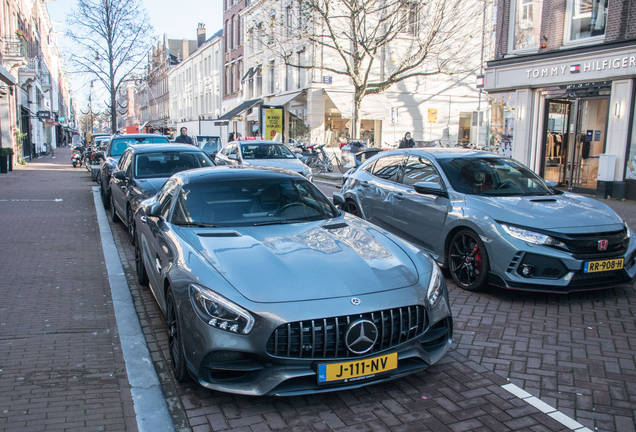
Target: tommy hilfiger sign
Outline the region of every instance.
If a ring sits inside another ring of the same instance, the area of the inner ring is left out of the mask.
[[[627,68],[632,67],[636,67],[636,56],[623,56],[610,59],[571,64],[537,68],[526,70],[527,78],[531,79],[535,78],[559,76],[606,70]]]

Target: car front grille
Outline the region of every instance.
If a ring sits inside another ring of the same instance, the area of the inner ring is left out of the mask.
[[[368,319],[376,325],[378,332],[378,336],[372,350],[363,354],[365,355],[391,348],[422,335],[427,327],[427,318],[425,308],[419,305],[360,314],[303,321],[284,324],[278,327],[270,337],[266,346],[267,353],[275,357],[291,358],[332,359],[344,357],[354,357],[359,356],[350,352],[345,345],[345,335],[350,324],[361,319]]]
[[[558,239],[566,245],[568,251],[575,255],[600,255],[619,254],[624,252],[628,244],[626,229],[617,231],[600,233],[573,235],[568,235]],[[600,251],[598,245],[599,240],[608,240],[608,246],[606,250]]]
[[[574,275],[571,282],[568,285],[568,287],[584,287],[609,286],[616,285],[629,281],[622,270],[614,270],[603,272],[587,273],[579,272]]]
[[[568,269],[567,268],[560,259],[550,257],[531,253],[526,253],[517,269],[517,273],[523,276],[522,270],[525,265],[535,266],[536,272],[533,277],[553,279],[560,279],[568,273]]]

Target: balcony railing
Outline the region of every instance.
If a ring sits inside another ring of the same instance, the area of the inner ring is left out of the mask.
[[[28,51],[27,43],[24,39],[16,37],[8,37],[4,36],[0,38],[3,46],[2,51],[3,57],[27,57]]]

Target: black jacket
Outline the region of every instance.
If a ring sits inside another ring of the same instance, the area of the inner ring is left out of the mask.
[[[194,145],[194,143],[191,137],[187,135],[184,136],[184,135],[179,134],[175,140],[175,143],[182,143]]]
[[[400,141],[398,148],[414,148],[415,146],[415,142],[413,138],[408,139],[404,138]]]

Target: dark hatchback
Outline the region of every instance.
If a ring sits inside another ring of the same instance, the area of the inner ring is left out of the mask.
[[[105,151],[96,153],[102,161],[100,165],[100,170],[98,176],[98,181],[100,185],[101,198],[105,209],[109,209],[110,205],[110,189],[109,184],[112,173],[115,171],[121,157],[126,149],[137,144],[158,144],[162,143],[169,144],[168,138],[157,134],[128,134],[126,135],[119,135],[113,136],[109,142]]]
[[[134,244],[135,234],[135,225],[133,216],[141,201],[157,193],[171,175],[181,171],[199,168],[207,168],[215,165],[213,161],[201,150],[191,145],[185,144],[142,144],[129,147],[123,153],[110,181],[110,211],[113,222],[122,221],[127,225],[130,241]]]

